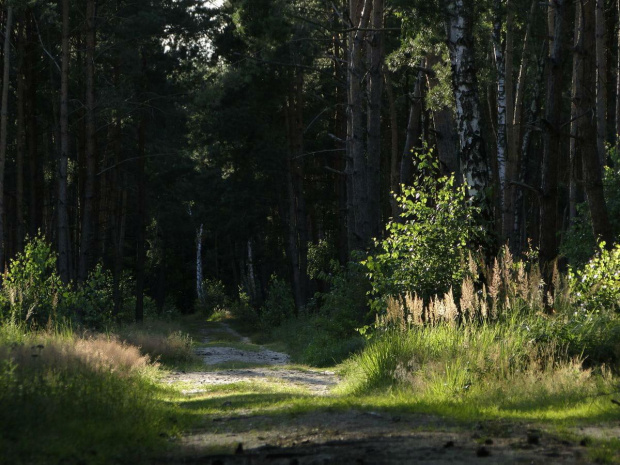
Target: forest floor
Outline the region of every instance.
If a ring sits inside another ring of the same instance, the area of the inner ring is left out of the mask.
[[[295,465],[318,464],[403,464],[415,463],[562,464],[594,463],[596,456],[592,449],[598,437],[617,438],[620,434],[620,427],[558,429],[550,426],[511,421],[491,421],[457,422],[444,417],[401,411],[396,408],[382,408],[332,391],[339,381],[335,372],[290,365],[288,355],[252,343],[225,323],[210,323],[200,330],[202,342],[195,352],[204,362],[204,370],[172,372],[163,382],[178,387],[182,396],[176,403],[190,420],[193,429],[177,440],[173,452],[156,462],[162,464],[210,464],[214,465],[245,464]],[[618,457],[605,457],[605,462],[615,462]]]

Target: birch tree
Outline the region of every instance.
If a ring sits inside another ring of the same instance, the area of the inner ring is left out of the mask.
[[[476,65],[475,67],[474,43],[472,31],[472,21],[474,10],[474,0],[442,0],[441,4],[445,19],[445,24],[452,71],[453,92],[455,97],[457,130],[459,137],[461,170],[468,186],[468,193],[469,197],[484,196],[489,183],[489,172],[488,161],[485,151],[481,128],[481,116]]]

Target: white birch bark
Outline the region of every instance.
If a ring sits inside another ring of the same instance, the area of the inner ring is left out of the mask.
[[[197,231],[196,236],[196,292],[197,298],[200,302],[204,299],[202,282],[203,284],[203,276],[202,253],[202,246],[203,228],[203,224],[201,224]]]
[[[455,96],[457,128],[460,147],[460,159],[463,175],[468,186],[468,196],[473,197],[483,195],[489,184],[489,169],[481,131],[481,114],[475,63],[474,58],[474,46],[471,14],[473,14],[474,4],[472,0],[442,0],[442,6],[446,18],[445,23],[452,70],[453,90]]]

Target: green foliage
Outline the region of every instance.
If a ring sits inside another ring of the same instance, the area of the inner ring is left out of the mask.
[[[342,361],[355,352],[361,349],[365,342],[356,329],[364,324],[369,286],[364,267],[357,263],[352,262],[343,268],[335,261],[331,261],[328,271],[320,271],[317,277],[328,284],[329,290],[323,293],[317,292],[308,307],[314,309],[312,313],[308,312],[296,317],[290,317],[278,327],[271,330],[270,338],[283,342],[294,361],[320,367],[331,366]]]
[[[56,270],[57,256],[43,236],[39,235],[27,241],[23,252],[10,262],[0,293],[0,321],[22,322],[35,327],[42,327],[63,320],[70,320],[92,329],[102,330],[117,322],[126,323],[133,321],[135,305],[135,285],[130,275],[125,272],[118,282],[120,305],[118,314],[114,316],[114,280],[111,272],[105,269],[99,264],[90,272],[86,281],[77,286],[63,284]],[[156,306],[152,300],[145,295],[144,304],[145,318],[151,318],[157,316]]]
[[[295,305],[293,295],[289,284],[272,274],[270,282],[266,301],[261,311],[261,324],[267,329],[279,326],[287,319],[293,316],[295,312]]]
[[[221,280],[206,278],[202,284],[202,297],[197,300],[196,305],[197,309],[208,316],[219,310],[225,309],[228,304],[228,300],[224,285]]]
[[[620,312],[620,243],[610,250],[605,249],[605,243],[600,243],[598,252],[583,268],[576,270],[570,270],[569,275],[570,290],[573,301],[581,311],[592,312]]]
[[[70,299],[70,290],[62,282],[56,271],[56,256],[51,247],[40,234],[26,242],[24,251],[11,261],[3,281],[1,300],[4,310],[1,319],[37,325],[45,325],[48,321],[56,319],[61,301]]]
[[[423,173],[410,187],[402,186],[402,195],[396,197],[402,212],[398,221],[391,221],[387,226],[388,237],[377,244],[377,253],[368,257],[364,262],[372,284],[372,294],[380,299],[386,296],[414,293],[426,299],[437,294],[444,294],[452,288],[456,290],[465,275],[464,258],[469,245],[482,237],[482,232],[475,222],[479,209],[466,201],[466,186],[457,186],[453,176],[436,178],[439,169],[438,163],[432,156],[432,152],[417,155],[418,170]]]

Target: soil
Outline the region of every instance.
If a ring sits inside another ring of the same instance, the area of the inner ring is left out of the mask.
[[[174,454],[157,462],[163,464],[264,465],[415,464],[419,463],[436,464],[579,464],[592,463],[588,457],[589,441],[570,442],[557,438],[552,434],[513,422],[483,422],[466,427],[436,416],[417,414],[398,414],[353,410],[345,412],[329,410],[309,413],[277,415],[258,415],[251,413],[225,412],[230,402],[223,402],[222,414],[204,418],[209,427],[192,432],[181,438]],[[222,347],[210,348],[197,351],[207,365],[233,361],[264,363],[263,367],[172,374],[167,382],[189,382],[198,388],[185,391],[189,398],[205,390],[203,386],[249,381],[274,379],[303,388],[312,395],[325,396],[337,382],[336,374],[328,371],[319,372],[285,367],[289,356],[262,348],[257,351],[248,351]],[[237,334],[224,324],[220,330]],[[236,334],[241,342],[249,341]],[[208,330],[204,340],[209,341]]]

